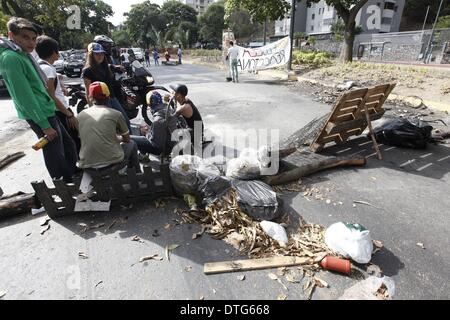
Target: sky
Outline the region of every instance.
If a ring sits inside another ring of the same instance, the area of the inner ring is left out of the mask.
[[[112,18],[108,19],[111,22],[115,25],[117,25],[125,21],[125,17],[123,17],[123,13],[130,11],[131,5],[144,2],[144,0],[102,0],[113,7],[112,8],[115,14]],[[161,5],[165,1],[163,0],[151,0],[152,3],[155,3]]]

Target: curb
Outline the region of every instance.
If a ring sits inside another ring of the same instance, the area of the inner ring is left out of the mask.
[[[432,109],[445,112],[450,112],[450,104],[434,101],[422,99],[417,97],[405,96],[393,93],[391,93],[387,100],[391,102],[400,101],[412,105],[416,105],[419,99],[420,99],[419,106],[422,102],[426,106]],[[331,88],[335,88],[335,86],[330,84],[307,78],[298,76],[297,78],[299,82],[308,82],[313,84],[317,84],[326,87]]]

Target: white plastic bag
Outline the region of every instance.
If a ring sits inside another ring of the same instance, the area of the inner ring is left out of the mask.
[[[266,234],[273,239],[277,241],[281,246],[285,247],[288,243],[288,239],[287,234],[284,228],[280,225],[276,223],[269,221],[263,221],[261,222],[260,223],[261,227]]]
[[[231,159],[227,164],[226,176],[230,178],[238,179],[243,180],[248,180],[257,179],[260,175],[260,163],[254,159],[250,158],[237,158],[235,159]]]
[[[220,172],[218,168],[212,164],[209,164],[199,157],[190,155],[182,155],[174,158],[171,162],[169,167],[173,186],[176,192],[181,195],[188,194],[194,194],[197,190],[199,182],[197,176],[197,172],[201,172],[205,174],[212,175],[220,175]]]
[[[345,224],[340,222],[332,225],[325,231],[325,243],[330,249],[348,258],[349,257],[357,263],[365,264],[370,262],[373,250],[373,243],[370,235],[370,231],[358,224]]]
[[[395,284],[393,280],[389,277],[385,276],[381,278],[371,276],[364,280],[359,282],[353,286],[345,290],[344,294],[337,300],[391,300],[395,293]],[[382,289],[383,283],[386,289]],[[387,292],[383,293],[387,288]]]

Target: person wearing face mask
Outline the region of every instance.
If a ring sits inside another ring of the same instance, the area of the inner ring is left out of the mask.
[[[35,25],[23,18],[11,17],[7,24],[8,32],[8,38],[0,38],[0,70],[17,111],[19,118],[26,120],[30,127],[39,138],[45,137],[48,142],[43,148],[43,153],[46,167],[51,177],[55,179],[63,178],[66,183],[74,182],[72,177],[75,172],[77,157],[75,147],[69,135],[55,114],[56,106],[54,101],[47,91],[47,78],[31,54],[36,46],[37,31]]]

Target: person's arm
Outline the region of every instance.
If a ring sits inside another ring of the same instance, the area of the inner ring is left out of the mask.
[[[185,103],[185,104],[178,106],[176,112],[175,111],[176,116],[182,115],[183,116],[186,118],[188,118],[192,117],[193,113],[193,111],[192,107],[189,103]]]
[[[117,131],[120,137],[121,137],[120,141],[126,143],[130,142],[130,133],[128,129],[128,127],[124,118],[122,114],[118,114],[117,123],[116,128],[117,126]]]
[[[15,105],[26,117],[34,122],[45,132],[46,129],[51,129],[55,132],[54,133],[49,130],[49,140],[51,140],[57,136],[56,132],[52,129],[46,115],[40,110],[39,104],[31,87],[28,80],[25,76],[26,71],[20,60],[13,56],[6,56],[3,61],[3,73],[9,81],[11,89],[15,93]]]
[[[90,98],[88,93],[89,89],[89,87],[92,82],[91,80],[85,77],[83,80],[84,81],[86,96],[86,100],[90,107],[91,106],[93,105],[93,103]]]
[[[55,78],[49,78],[47,82],[48,90],[47,90],[50,96],[54,101],[58,110],[62,113],[67,117],[67,123],[69,127],[69,128],[76,129],[78,125],[77,120],[74,116],[72,112],[64,106],[64,104],[56,97]]]

